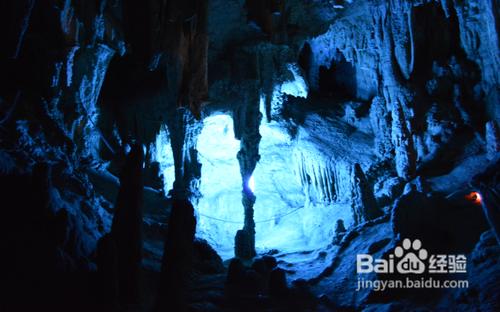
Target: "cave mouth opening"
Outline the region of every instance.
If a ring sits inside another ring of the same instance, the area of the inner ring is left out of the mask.
[[[320,248],[330,243],[333,231],[333,222],[324,222],[324,216],[332,212],[332,205],[319,207],[308,202],[295,170],[293,152],[295,143],[284,128],[274,121],[267,123],[261,123],[260,130],[262,137],[259,148],[261,158],[251,178],[253,191],[257,198],[254,207],[254,218],[256,225],[256,252],[261,254],[275,249],[282,253],[291,253]],[[197,146],[199,161],[202,165],[201,171],[200,192],[202,196],[195,208],[197,219],[196,236],[207,240],[224,260],[234,256],[234,238],[237,231],[243,227],[244,211],[242,203],[242,180],[238,161],[236,156],[240,148],[240,142],[234,137],[233,120],[229,114],[218,113],[204,119],[203,128],[198,139]]]

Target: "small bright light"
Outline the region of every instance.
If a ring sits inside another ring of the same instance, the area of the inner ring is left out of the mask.
[[[472,192],[466,195],[465,194],[465,198],[470,201],[477,205],[480,205],[482,201],[482,197],[481,197],[480,193],[476,192]]]
[[[252,175],[249,179],[248,184],[249,189],[252,191],[253,194],[255,191],[255,181],[253,176]]]

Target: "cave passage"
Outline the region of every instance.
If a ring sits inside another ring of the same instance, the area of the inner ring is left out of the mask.
[[[257,198],[255,205],[256,237],[256,250],[261,253],[275,248],[282,252],[292,252],[319,247],[328,243],[327,236],[332,234],[334,223],[322,222],[325,212],[331,213],[332,209],[328,209],[326,204],[320,207],[307,202],[295,170],[294,158],[290,157],[296,144],[282,127],[276,122],[261,124],[260,129],[262,140],[260,145],[261,151],[261,158],[251,179],[252,188]],[[195,207],[197,218],[196,236],[207,240],[224,259],[232,257],[234,253],[234,236],[243,224],[243,213],[240,170],[236,155],[240,148],[240,142],[234,138],[233,120],[230,115],[219,113],[203,119],[203,128],[198,139],[197,146],[199,161],[202,165],[200,187],[201,197]],[[173,165],[172,155],[166,130],[162,130],[157,139],[157,158],[162,169],[166,193],[171,188],[173,177],[170,173]]]
[[[234,138],[233,121],[230,115],[214,115],[206,118],[198,142],[199,159],[202,164],[202,174],[200,186],[201,198],[196,208],[198,218],[197,235],[211,243],[223,258],[233,257],[234,236],[243,224],[243,207],[241,203],[241,177],[236,155],[240,148],[239,141]],[[291,169],[292,165],[287,155],[291,148],[290,138],[279,128],[263,124],[260,129],[262,137],[261,146],[261,158],[252,177],[254,188],[254,194],[258,197],[254,207],[256,226],[256,250],[262,252],[269,249],[291,250],[295,249],[296,245],[304,245],[303,233],[298,212],[304,205],[305,199],[301,189]]]

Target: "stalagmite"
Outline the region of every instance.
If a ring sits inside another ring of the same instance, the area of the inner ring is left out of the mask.
[[[142,255],[142,221],[143,187],[143,152],[141,144],[135,144],[128,155],[120,177],[120,188],[115,207],[115,211],[111,232],[111,236],[116,248],[118,287],[119,302],[123,305],[137,303],[139,300],[139,274]]]
[[[352,207],[353,211],[354,219],[356,223],[360,223],[374,219],[382,215],[382,211],[378,208],[373,192],[373,187],[368,182],[366,177],[359,164],[354,165],[352,180],[353,178],[353,196]]]
[[[169,221],[169,226],[164,246],[164,252],[162,260],[162,265],[155,311],[187,311],[187,289],[192,266],[193,246],[196,224],[196,220],[194,216],[194,209],[191,203],[185,199],[174,199],[172,205],[172,209]]]
[[[414,176],[416,167],[416,154],[414,149],[413,138],[407,126],[402,108],[399,102],[393,102],[392,113],[392,140],[395,151],[395,165],[398,176],[405,179],[409,179]]]
[[[404,82],[395,71],[394,56],[394,45],[399,43],[393,39],[396,34],[392,32],[388,24],[393,19],[389,12],[389,8],[381,8],[377,14],[375,37],[378,47],[378,52],[381,64],[381,70],[384,87],[383,94],[392,115],[392,131],[391,136],[395,151],[395,166],[399,177],[407,179],[413,177],[416,166],[416,154],[414,148],[413,139],[408,128],[408,117],[410,109],[412,105],[413,95]]]
[[[333,239],[332,244],[337,245],[339,245],[346,233],[346,229],[344,225],[344,223],[342,219],[338,219],[335,226],[335,235]]]

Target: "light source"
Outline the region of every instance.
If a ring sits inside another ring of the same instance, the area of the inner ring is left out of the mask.
[[[255,193],[255,181],[253,175],[249,178],[248,183],[248,188],[253,192],[251,193]]]

